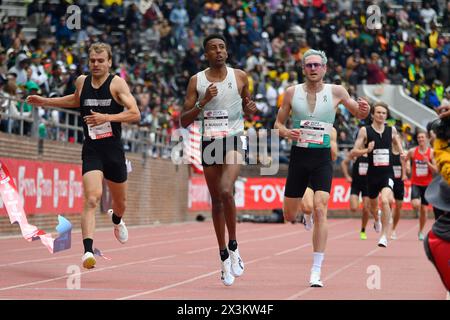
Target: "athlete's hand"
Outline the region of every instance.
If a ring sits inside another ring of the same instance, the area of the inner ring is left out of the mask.
[[[256,103],[249,98],[250,97],[245,97],[244,100],[244,113],[248,115],[254,114],[257,110]]]
[[[300,137],[300,130],[298,129],[290,129],[288,132],[288,138],[292,140],[293,141],[298,141]]]
[[[346,176],[348,177],[345,177],[347,182],[352,183],[352,177],[350,176]]]
[[[404,175],[402,175],[402,181],[406,181],[408,178],[406,174]]]
[[[376,142],[372,141],[368,144],[368,153],[372,152],[374,148],[375,143]]]
[[[444,105],[446,106],[441,106],[436,109],[436,111],[441,119],[443,118],[450,117],[450,106],[448,105]]]
[[[218,90],[214,83],[211,83],[206,90],[204,100],[205,104],[206,103],[213,99],[213,97],[217,96],[218,92]]]
[[[106,114],[95,112],[92,109],[91,111],[91,115],[86,116],[85,115],[84,120],[88,126],[89,125],[95,126],[100,125],[106,122],[108,122],[108,115]]]
[[[359,119],[365,119],[369,114],[370,110],[370,106],[367,101],[361,98],[359,98],[357,99],[358,107],[358,115],[357,115]]]
[[[407,153],[405,153],[402,149],[402,152],[400,154],[401,161],[406,162],[407,158]]]
[[[46,98],[36,95],[31,95],[26,98],[26,103],[31,105],[38,106],[44,106],[46,99]]]

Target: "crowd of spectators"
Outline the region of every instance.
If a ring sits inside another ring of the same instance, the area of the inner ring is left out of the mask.
[[[113,46],[113,71],[128,81],[142,114],[140,125],[169,133],[177,126],[189,77],[206,67],[201,43],[204,36],[211,33],[222,33],[226,36],[229,52],[229,65],[246,71],[249,77],[250,91],[258,106],[258,113],[245,121],[246,129],[272,128],[279,105],[288,86],[302,82],[301,61],[303,53],[310,48],[325,50],[329,58],[328,69],[325,81],[345,85],[352,96],[356,96],[356,85],[362,83],[373,84],[388,83],[402,85],[410,95],[432,109],[450,101],[450,1],[423,1],[423,5],[418,5],[417,1],[283,0],[164,0],[155,0],[150,8],[142,8],[140,1],[100,0],[93,6],[88,0],[34,1],[28,3],[26,25],[37,28],[36,36],[26,38],[23,23],[16,18],[4,16],[0,26],[0,96],[20,99],[30,94],[37,93],[49,96],[59,96],[74,93],[74,82],[78,75],[88,72],[87,49],[91,43],[98,41],[107,42]],[[359,126],[364,124],[353,117],[343,108],[339,108],[335,124],[338,131],[338,142],[342,145],[352,145]],[[379,29],[370,28],[365,10],[374,2],[378,4],[382,15]],[[12,113],[30,114],[31,107],[21,102],[17,103],[3,98],[1,108]],[[67,7],[75,3],[81,10],[81,29],[70,29]],[[397,121],[396,124],[404,136],[405,144],[413,143],[411,128]],[[58,114],[41,110],[40,114],[45,121],[60,121]],[[2,119],[0,129],[7,132],[9,125]],[[9,107],[12,102],[17,108]]]

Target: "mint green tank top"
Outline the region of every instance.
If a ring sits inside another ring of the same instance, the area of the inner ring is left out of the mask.
[[[335,109],[333,105],[332,86],[331,84],[325,84],[322,90],[316,94],[316,105],[313,113],[310,112],[307,101],[307,95],[303,84],[299,84],[295,86],[294,94],[291,102],[292,110],[291,116],[294,129],[301,129],[301,136],[299,141],[295,141],[292,143],[298,147],[311,148],[330,148],[330,137],[332,128],[335,118]]]

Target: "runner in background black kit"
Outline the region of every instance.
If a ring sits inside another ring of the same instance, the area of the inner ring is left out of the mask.
[[[394,186],[393,191],[395,203],[395,207],[393,211],[393,215],[392,222],[393,220],[392,230],[390,238],[394,240],[398,239],[395,231],[399,221],[403,204],[404,196],[404,182],[407,178],[406,171],[406,165],[404,161],[403,163],[397,149],[393,144],[393,158]]]
[[[366,154],[359,156],[357,151],[353,149],[349,152],[347,157],[342,161],[341,166],[344,176],[347,181],[351,183],[350,200],[350,211],[355,212],[358,210],[360,202],[359,201],[361,194],[363,207],[362,212],[360,236],[361,240],[367,240],[366,227],[369,219],[370,205],[368,194],[368,181],[367,177],[368,165],[368,158]],[[378,215],[373,216],[375,220],[374,227],[376,232],[381,232],[381,224]],[[350,176],[348,172],[348,166],[351,161],[353,161],[352,170],[352,175]]]
[[[89,49],[89,66],[91,75],[87,76],[83,75],[78,77],[75,83],[76,93],[59,98],[45,98],[34,95],[27,98],[29,104],[41,106],[50,106],[66,108],[79,108],[84,121],[83,125],[84,137],[82,152],[82,164],[84,199],[84,208],[81,219],[82,234],[85,253],[82,258],[83,267],[88,269],[93,268],[96,263],[93,247],[93,237],[95,229],[95,214],[102,195],[102,182],[105,177],[112,197],[112,208],[108,212],[114,225],[114,234],[119,242],[124,243],[128,240],[128,231],[122,219],[126,207],[127,187],[127,172],[123,147],[121,140],[121,122],[135,122],[140,120],[140,113],[135,100],[131,93],[125,80],[117,76],[110,75],[109,71],[112,66],[112,54],[110,45],[103,43],[93,43]]]
[[[368,179],[368,188],[372,214],[377,214],[378,208],[378,195],[381,194],[382,210],[382,225],[381,236],[378,243],[379,247],[387,247],[387,234],[389,230],[389,224],[391,217],[391,210],[390,205],[393,200],[393,188],[394,188],[392,160],[392,143],[395,143],[399,151],[403,161],[407,157],[403,149],[395,128],[385,126],[385,122],[388,116],[389,109],[386,103],[380,102],[376,102],[372,110],[373,116],[373,121],[372,125],[363,127],[360,130],[354,148],[361,154],[367,153],[369,158]]]

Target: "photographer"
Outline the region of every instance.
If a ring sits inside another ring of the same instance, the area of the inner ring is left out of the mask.
[[[448,264],[450,260],[450,184],[444,180],[441,176],[437,176],[432,182],[427,189],[425,195],[428,202],[435,207],[443,211],[443,215],[439,217],[426,237],[424,241],[424,247],[426,255],[436,268],[446,289],[448,290],[450,296],[450,269]]]
[[[450,149],[449,145],[450,139],[450,106],[446,105],[438,108],[436,110],[438,113],[440,118],[432,123],[431,128],[436,134],[436,138],[434,142],[435,158],[437,164],[440,172],[442,176],[447,183],[450,183]]]

